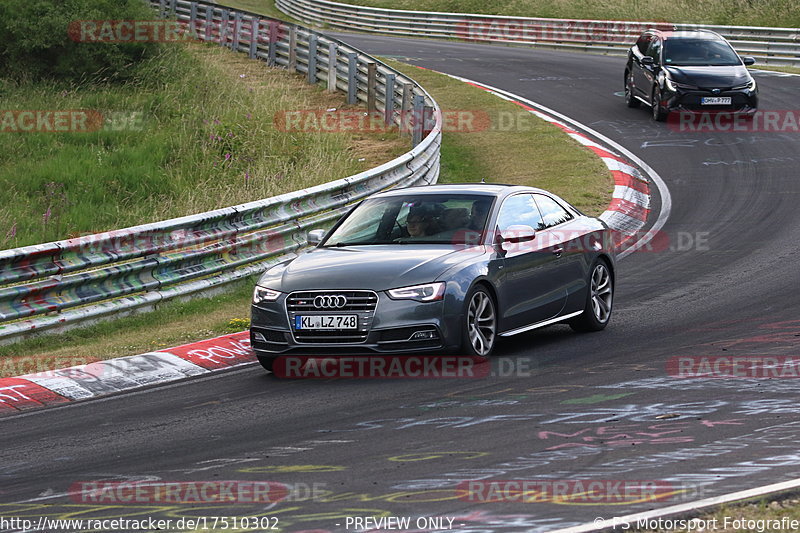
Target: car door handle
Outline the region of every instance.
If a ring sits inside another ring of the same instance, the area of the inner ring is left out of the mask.
[[[564,250],[563,247],[558,247],[553,249],[553,254],[557,256],[555,257],[560,257],[562,254]]]

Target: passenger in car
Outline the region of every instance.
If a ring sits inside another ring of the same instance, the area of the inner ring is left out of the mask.
[[[446,208],[441,215],[441,223],[443,231],[453,230],[465,228],[468,228],[470,224],[470,212],[465,208]]]

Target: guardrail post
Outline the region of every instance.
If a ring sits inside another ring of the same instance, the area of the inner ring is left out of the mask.
[[[274,20],[270,20],[269,25],[269,31],[268,40],[269,44],[268,51],[268,65],[273,66],[276,64],[276,50],[277,42],[280,30],[280,22]]]
[[[412,146],[416,146],[422,141],[424,125],[424,97],[421,95],[414,95],[413,100],[413,123],[412,142]]]
[[[169,17],[171,18],[176,16],[177,14],[177,0],[170,0],[170,4]]]
[[[412,130],[411,125],[412,125],[411,121],[412,117],[411,112],[412,83],[404,83],[400,110],[400,129],[401,133],[406,133],[410,134]]]
[[[318,36],[314,34],[309,35],[308,48],[308,66],[307,79],[309,84],[316,84],[317,80],[317,65],[318,43]]]
[[[435,124],[434,109],[432,106],[423,106],[422,132],[422,138],[426,137],[433,129],[433,125]]]
[[[233,40],[232,38],[232,48],[234,51],[238,51],[239,46],[241,26],[242,18],[241,13],[237,11],[234,15]]]
[[[290,30],[289,41],[289,52],[288,69],[292,72],[296,71],[297,63],[297,33],[296,26],[292,25]]]
[[[368,113],[374,113],[377,109],[376,103],[377,83],[377,66],[375,62],[369,61],[371,62],[367,62],[367,107]]]
[[[348,61],[348,88],[347,103],[351,105],[357,104],[357,74],[358,60],[356,52],[347,53]]]
[[[211,6],[206,6],[205,13],[205,38],[206,42],[211,40],[211,36],[213,32],[213,11]]]
[[[193,1],[190,5],[190,32],[193,36],[198,35],[197,26],[197,3]]]
[[[224,47],[227,43],[227,34],[229,18],[229,11],[223,9],[221,12],[220,28],[219,35],[219,44]]]
[[[161,18],[166,18],[166,0],[159,0],[159,8],[158,17]]]
[[[255,59],[257,56],[257,46],[259,39],[261,22],[259,18],[255,17],[251,17],[250,36],[249,51],[249,55],[250,59]]]
[[[327,90],[330,92],[336,92],[336,84],[338,65],[338,45],[331,41],[328,46],[328,67]]]
[[[384,120],[386,125],[391,125],[393,121],[394,109],[394,87],[396,78],[396,74],[386,74],[385,85],[385,99]]]

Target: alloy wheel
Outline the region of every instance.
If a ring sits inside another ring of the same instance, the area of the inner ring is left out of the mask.
[[[490,353],[494,345],[496,333],[496,317],[494,304],[490,296],[482,290],[478,290],[472,296],[469,303],[467,317],[468,337],[474,351],[477,355],[484,356]]]
[[[610,274],[606,266],[602,264],[597,264],[592,274],[591,283],[591,301],[594,314],[599,322],[604,323],[608,321],[611,313],[613,294],[611,278]]]

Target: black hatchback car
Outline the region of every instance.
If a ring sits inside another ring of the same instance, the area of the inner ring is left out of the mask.
[[[752,57],[740,57],[727,41],[721,35],[709,30],[685,31],[671,31],[649,30],[641,35],[634,46],[630,48],[624,75],[625,100],[628,107],[638,107],[642,102],[651,108],[653,119],[663,121],[671,111],[756,113],[758,101],[758,87],[745,66],[756,63]]]

